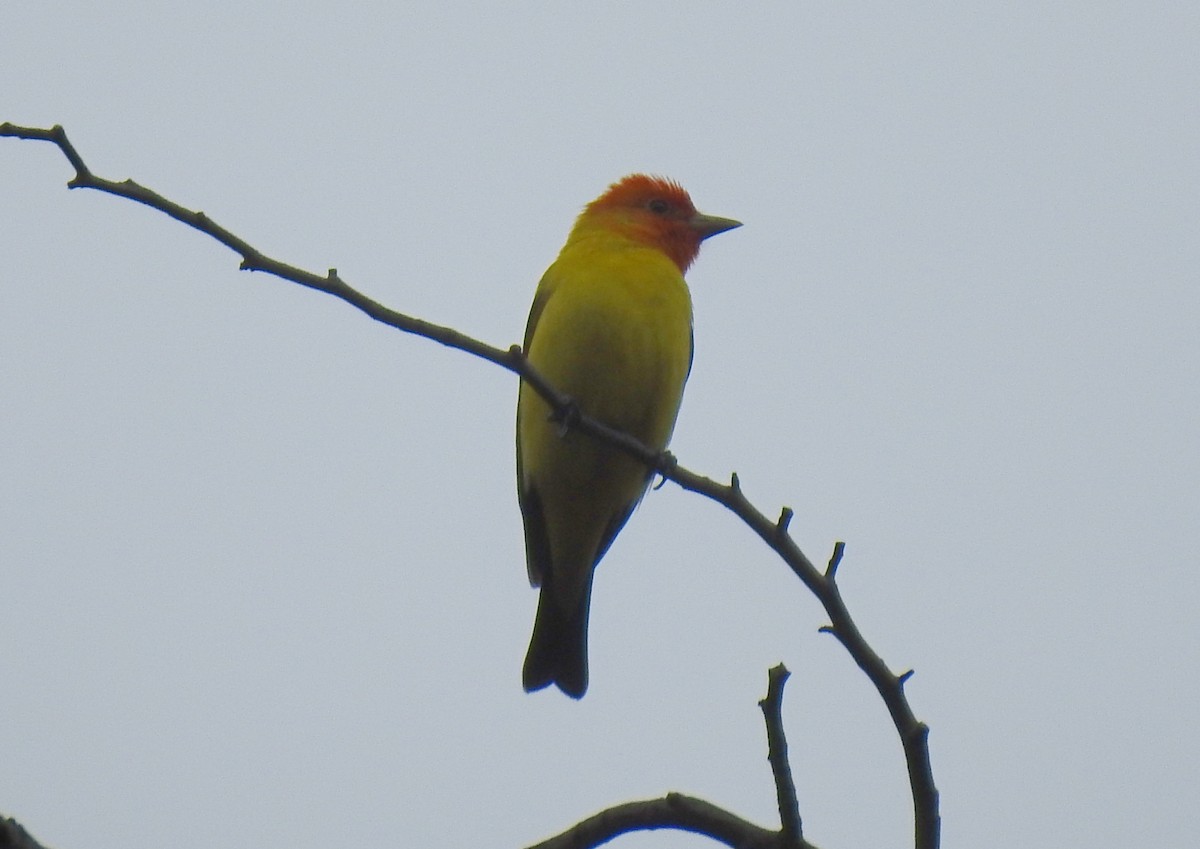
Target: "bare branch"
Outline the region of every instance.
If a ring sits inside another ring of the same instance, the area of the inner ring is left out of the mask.
[[[51,142],[61,150],[77,173],[67,186],[94,189],[145,204],[213,238],[240,255],[242,270],[261,271],[340,298],[380,322],[486,359],[517,374],[542,396],[566,425],[597,437],[637,458],[662,477],[727,507],[773,549],[822,604],[831,622],[821,629],[835,636],[879,691],[902,741],[913,798],[916,849],[935,849],[939,846],[940,822],[937,791],[933,781],[927,741],[928,728],[915,718],[904,694],[903,683],[865,641],[847,610],[835,580],[844,545],[839,541],[825,574],[818,570],[799,548],[786,530],[791,514],[781,512],[779,521],[773,522],[747,500],[735,473],[727,486],[683,468],[669,452],[654,452],[632,437],[577,412],[569,398],[556,390],[526,362],[519,345],[501,350],[453,330],[391,310],[350,287],[331,269],[326,275],[318,275],[271,258],[198,211],[189,210],[130,180],[115,182],[93,175],[58,124],[47,130],[4,123],[0,125],[0,136]]]
[[[628,832],[662,829],[671,829],[700,834],[737,849],[818,849],[803,839],[787,755],[781,716],[782,691],[789,673],[780,663],[769,672],[768,695],[759,702],[767,723],[769,758],[775,778],[783,825],[778,832],[765,829],[701,799],[677,793],[669,793],[662,798],[620,804],[597,813],[555,836],[535,845],[529,849],[582,849],[597,846]]]
[[[635,831],[665,829],[681,830],[703,835],[728,846],[749,849],[775,849],[782,846],[779,833],[758,826],[704,800],[677,793],[670,793],[661,798],[624,803],[597,813],[559,834],[528,849],[581,849],[598,846],[623,834]]]
[[[781,820],[781,832],[785,841],[795,844],[803,843],[803,832],[796,791],[788,758],[788,748],[782,720],[782,704],[783,690],[790,673],[782,663],[769,670],[768,691],[766,697],[758,702],[765,718],[768,744],[768,758],[773,774]]]
[[[0,817],[0,849],[46,849],[27,832],[15,819]]]

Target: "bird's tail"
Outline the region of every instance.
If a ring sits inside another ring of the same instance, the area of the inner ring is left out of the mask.
[[[523,668],[523,687],[526,692],[533,692],[554,683],[567,695],[576,699],[582,698],[588,687],[587,636],[590,588],[590,581],[579,603],[571,610],[564,610],[558,603],[548,580],[541,588],[532,637]]]

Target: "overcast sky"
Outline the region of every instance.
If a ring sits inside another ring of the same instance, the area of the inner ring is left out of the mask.
[[[864,634],[895,670],[916,669],[907,692],[930,737],[947,847],[1192,846],[1200,829],[1200,625],[1200,105],[1200,7],[1193,2],[456,4],[204,2],[5,3],[0,11],[0,121],[63,126],[98,175],[136,180],[209,215],[273,256],[321,273],[328,267],[385,304],[505,346],[520,340],[534,288],[581,207],[621,175],[642,170],[679,179],[702,210],[746,222],[707,243],[691,274],[697,355],[672,446],[684,466],[722,480],[738,471],[747,495],[769,515],[792,506],[796,541],[818,563],[844,538],[843,593]],[[553,691],[524,695],[519,675],[537,598],[527,584],[512,457],[516,380],[502,369],[378,325],[332,298],[237,268],[237,256],[167,217],[118,198],[64,188],[72,170],[51,145],[0,140],[0,808],[56,849],[242,846],[527,846],[610,804],[682,790],[772,827],[777,819],[758,702],[775,662],[793,669],[784,711],[808,838],[826,848],[910,843],[909,793],[898,741],[882,704],[791,573],[729,513],[670,484],[650,494],[601,565],[593,598],[590,693],[578,704]],[[623,838],[623,847],[700,847],[697,837],[660,833]]]

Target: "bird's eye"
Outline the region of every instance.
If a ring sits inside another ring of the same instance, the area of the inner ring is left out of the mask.
[[[667,202],[661,199],[653,199],[648,202],[647,207],[652,213],[662,215],[667,213],[669,209],[669,206]]]

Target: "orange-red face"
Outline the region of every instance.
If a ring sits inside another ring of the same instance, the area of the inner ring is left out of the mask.
[[[696,258],[702,241],[709,236],[737,226],[738,222],[698,214],[686,190],[669,179],[638,174],[626,177],[614,184],[602,195],[587,206],[584,216],[603,218],[607,225],[619,230],[622,234],[659,248],[684,272]]]

